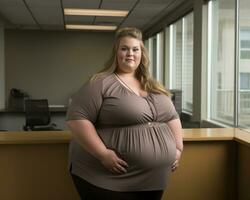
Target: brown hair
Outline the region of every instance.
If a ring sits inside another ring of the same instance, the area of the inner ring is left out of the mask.
[[[142,38],[142,34],[140,30],[136,28],[132,27],[126,27],[118,30],[117,31],[115,36],[115,40],[113,48],[112,53],[109,59],[106,63],[104,68],[99,72],[93,76],[92,76],[91,80],[97,79],[98,78],[104,75],[108,75],[113,73],[116,71],[117,67],[117,51],[119,47],[120,41],[122,38],[127,37],[131,37],[136,39],[140,41],[141,51],[142,55],[141,56],[141,61],[137,69],[135,74],[137,79],[141,82],[142,89],[148,92],[166,94],[164,95],[170,96],[170,94],[164,87],[164,86],[150,76],[149,69],[149,57],[146,49],[143,43]]]

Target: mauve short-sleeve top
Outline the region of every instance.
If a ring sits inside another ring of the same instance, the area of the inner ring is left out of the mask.
[[[99,187],[115,191],[136,191],[159,190],[165,189],[171,172],[171,166],[175,160],[176,150],[176,145],[175,140],[171,131],[167,124],[167,122],[179,117],[169,97],[162,94],[149,93],[146,97],[139,96],[125,87],[117,78],[115,74],[111,74],[104,77],[85,83],[73,97],[68,109],[67,116],[67,120],[77,120],[86,119],[92,122],[95,126],[98,134],[108,149],[114,150],[116,154],[128,163],[127,173],[123,174],[114,174],[103,166],[100,161],[95,158],[87,152],[77,143],[72,138],[69,151],[69,162],[72,173],[82,178],[90,183]]]

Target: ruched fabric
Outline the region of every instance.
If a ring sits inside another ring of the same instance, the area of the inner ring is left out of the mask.
[[[69,161],[72,173],[99,187],[115,191],[134,191],[161,190],[166,188],[171,170],[171,166],[175,159],[176,149],[175,140],[171,131],[166,122],[179,118],[169,97],[162,94],[155,94],[151,93],[144,97],[139,96],[129,90],[116,78],[114,74],[111,75],[92,81],[87,82],[73,97],[67,113],[67,120],[89,119],[95,126],[98,134],[108,149],[114,150],[118,156],[125,160],[129,166],[126,174],[114,174],[108,170],[95,158],[88,153],[79,145],[73,139],[70,144]]]

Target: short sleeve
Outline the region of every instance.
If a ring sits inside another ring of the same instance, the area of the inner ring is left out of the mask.
[[[178,119],[179,118],[179,114],[178,114],[172,101],[170,97],[166,98],[168,99],[169,108],[169,112],[167,121],[172,121],[170,120]]]
[[[73,95],[70,101],[69,106],[67,111],[66,120],[74,120],[87,119],[93,123],[95,123],[97,119],[102,103],[102,81],[100,80],[92,80],[94,81],[89,81],[82,86],[77,93]]]
[[[157,97],[155,103],[157,111],[158,116],[158,120],[164,122],[166,122],[179,118],[179,116],[171,99],[171,98],[165,95],[161,94],[162,95],[157,95]]]

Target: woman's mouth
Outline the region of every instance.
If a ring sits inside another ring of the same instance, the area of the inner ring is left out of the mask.
[[[131,62],[135,60],[132,59],[126,59],[127,62]]]

